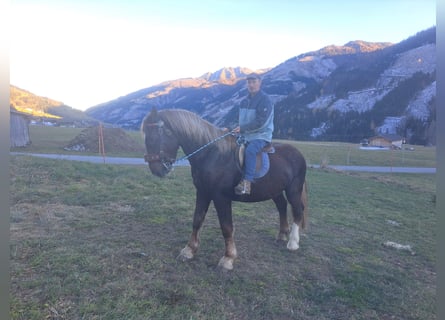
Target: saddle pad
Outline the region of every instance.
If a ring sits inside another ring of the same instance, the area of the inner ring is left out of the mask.
[[[268,153],[274,153],[275,151],[274,147],[272,146],[268,146],[270,147],[265,150],[263,148],[263,151],[257,154],[256,169],[254,177],[256,179],[258,179],[264,176],[268,171],[270,166],[270,162],[269,158]],[[239,167],[242,168],[244,165],[244,157],[245,145],[240,145],[242,146],[238,146],[238,151],[236,152],[238,160]]]

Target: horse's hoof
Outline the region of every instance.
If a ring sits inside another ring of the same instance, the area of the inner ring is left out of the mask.
[[[185,261],[191,260],[194,256],[192,249],[188,246],[184,247],[186,248],[183,248],[177,258],[178,260]]]
[[[279,232],[276,238],[277,243],[278,242],[284,242],[288,241],[288,235],[287,233],[283,233]]]
[[[299,250],[299,246],[298,242],[294,241],[289,241],[287,245],[287,249],[293,251],[297,250],[298,248]]]
[[[220,259],[220,260],[218,264],[219,267],[223,268],[223,270],[227,270],[228,271],[233,270],[233,264],[234,260],[235,259],[224,256]]]

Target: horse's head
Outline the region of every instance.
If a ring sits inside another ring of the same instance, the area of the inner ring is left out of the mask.
[[[146,152],[144,159],[148,163],[151,173],[159,177],[164,177],[170,172],[175,161],[179,145],[178,140],[171,130],[162,119],[156,110],[154,108],[143,120],[141,128],[144,137]]]

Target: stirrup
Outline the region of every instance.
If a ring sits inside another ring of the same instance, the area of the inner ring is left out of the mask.
[[[235,188],[235,194],[240,195],[249,195],[251,190],[251,182],[244,179],[240,181],[240,182]]]

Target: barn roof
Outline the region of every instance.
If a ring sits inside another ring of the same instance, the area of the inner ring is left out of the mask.
[[[11,107],[10,109],[10,113],[22,116],[27,118],[31,118],[32,116],[30,114],[19,111],[14,108]]]
[[[381,134],[383,135],[379,135],[369,138],[369,140],[373,140],[375,139],[382,138],[388,141],[392,141],[390,142],[396,141],[403,140],[403,137],[400,136],[396,134]]]

